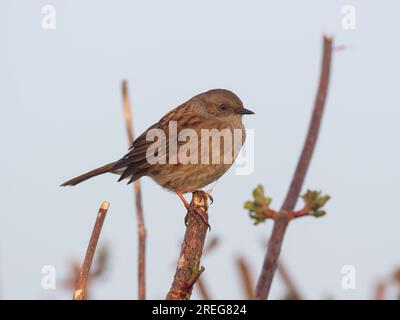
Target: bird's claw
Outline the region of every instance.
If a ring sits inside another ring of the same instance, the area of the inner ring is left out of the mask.
[[[184,220],[186,228],[188,225],[188,221],[190,213],[196,220],[196,221],[200,223],[204,223],[208,227],[209,231],[211,231],[211,227],[208,222],[204,217],[201,212],[198,211],[196,207],[190,206],[185,208],[188,210]]]
[[[212,195],[211,194],[212,190],[208,190],[210,191],[206,191],[205,193],[207,197],[210,201],[210,205],[213,204],[214,200]]]

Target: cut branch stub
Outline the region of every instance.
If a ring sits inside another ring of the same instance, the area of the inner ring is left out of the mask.
[[[208,228],[208,197],[206,193],[202,191],[194,191],[190,206],[197,209],[197,213],[188,213],[187,220],[187,226],[179,257],[173,282],[171,288],[166,297],[167,300],[189,300],[191,296],[193,287],[196,282],[204,270],[200,263],[201,258],[203,251],[205,239]],[[198,214],[202,216],[202,218],[195,215]]]

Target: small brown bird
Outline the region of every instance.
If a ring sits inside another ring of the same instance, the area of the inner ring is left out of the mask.
[[[244,108],[241,99],[231,91],[223,89],[215,89],[197,95],[169,112],[156,123],[150,127],[134,141],[127,154],[121,159],[103,166],[64,182],[61,186],[73,186],[95,176],[108,172],[121,175],[118,181],[129,179],[128,184],[144,176],[149,176],[164,188],[177,193],[187,208],[191,207],[182,194],[198,190],[220,178],[231,166],[245,140],[245,131],[242,121],[242,116],[253,112]]]

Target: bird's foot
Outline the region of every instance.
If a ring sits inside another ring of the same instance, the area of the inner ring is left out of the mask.
[[[188,224],[189,215],[192,215],[198,223],[203,223],[208,227],[209,231],[211,231],[211,227],[208,222],[206,218],[203,215],[201,207],[193,206],[188,205],[187,207],[185,204],[186,210],[187,208],[187,213],[185,217],[185,226],[189,225]]]
[[[188,225],[188,221],[189,215],[193,215],[193,216],[196,220],[197,221],[203,223],[208,226],[208,229],[211,230],[211,228],[209,224],[207,219],[203,216],[203,213],[202,206],[198,206],[189,204],[183,195],[179,190],[175,190],[175,191],[183,203],[185,207],[187,210],[187,214],[185,217],[185,223],[186,227]],[[207,196],[207,197],[208,198],[203,200],[207,201],[207,199],[210,199],[210,194],[206,192],[201,192]]]
[[[214,200],[212,194],[211,196],[212,190],[208,190],[210,191],[205,191],[205,193],[207,197],[210,202],[210,205],[213,204]]]

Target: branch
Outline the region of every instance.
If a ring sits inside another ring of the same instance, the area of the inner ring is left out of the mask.
[[[88,280],[90,270],[93,259],[98,241],[101,232],[102,226],[108,210],[109,206],[109,202],[103,202],[100,207],[97,216],[96,220],[91,236],[84,260],[77,283],[73,298],[73,300],[81,300],[85,299],[86,287]]]
[[[283,261],[278,261],[278,265],[277,270],[286,286],[287,290],[287,299],[290,300],[301,300],[302,298],[293,280],[287,270],[285,265],[281,262]]]
[[[144,220],[142,205],[142,198],[141,193],[140,180],[136,180],[133,184],[133,186],[135,197],[136,208],[137,218],[138,240],[138,297],[140,300],[144,300],[146,296],[145,273],[145,265],[146,235],[146,230]],[[129,97],[127,80],[122,81],[122,91],[124,112],[124,116],[127,130],[129,147],[133,144],[134,138],[134,133],[132,121],[131,105]]]
[[[212,300],[212,297],[206,284],[203,276],[198,278],[196,287],[198,291],[200,298],[204,300]],[[215,237],[209,238],[203,250],[203,256],[207,255],[208,254],[212,251],[218,246],[220,241],[219,238]]]
[[[202,254],[206,235],[208,228],[207,221],[208,223],[208,198],[206,193],[202,191],[194,191],[190,206],[197,209],[198,214],[201,214],[202,218],[199,217],[194,214],[187,214],[187,226],[182,245],[176,271],[171,288],[166,297],[167,300],[189,300],[191,296],[193,287],[196,282],[205,268],[200,266],[200,261]]]
[[[276,211],[270,208],[271,198],[265,196],[263,186],[259,184],[253,191],[254,200],[246,201],[244,208],[248,209],[250,218],[254,220],[254,224],[258,224],[268,219],[278,220],[282,215],[289,220],[296,219],[302,217],[309,216],[320,217],[326,214],[325,210],[322,210],[323,207],[330,198],[330,195],[321,195],[321,191],[313,191],[309,190],[302,196],[304,203],[303,209],[296,211]]]
[[[248,263],[245,259],[244,257],[239,257],[236,259],[236,263],[238,267],[243,288],[245,293],[246,299],[250,300],[253,299],[254,287],[253,279],[249,264]]]
[[[321,120],[327,95],[329,81],[331,62],[333,37],[325,35],[323,39],[323,54],[321,70],[318,91],[315,99],[314,108],[311,121],[301,155],[298,162],[294,175],[284,202],[281,208],[281,212],[293,211],[300,193],[310,162],[316,143],[320,127]],[[274,220],[274,225],[271,237],[263,264],[262,271],[258,280],[255,297],[257,299],[267,299],[269,294],[270,289],[274,274],[277,267],[279,255],[287,226],[290,220],[287,215],[282,214]]]
[[[298,290],[292,275],[290,273],[282,260],[282,258],[280,258],[278,262],[277,268],[277,272],[280,276],[286,287],[286,295],[284,299],[287,300],[303,300],[303,298],[299,290]],[[266,242],[265,240],[261,242],[263,249],[267,247],[268,245],[269,240],[268,238]]]
[[[97,256],[92,265],[88,277],[91,280],[87,282],[85,289],[85,295],[84,300],[90,300],[89,288],[95,280],[99,280],[103,276],[107,269],[109,257],[108,248],[104,245],[97,249]],[[73,259],[75,260],[70,261],[69,266],[70,274],[62,282],[62,286],[69,291],[70,289],[75,290],[80,277],[81,269],[81,261]]]
[[[209,291],[207,287],[208,286],[206,286],[203,278],[199,277],[197,280],[197,286],[198,292],[201,298],[201,299],[206,300],[212,300],[210,293],[209,295]]]
[[[375,286],[374,298],[372,299],[377,300],[385,300],[387,285],[386,281],[385,280],[381,280],[377,282]]]
[[[400,267],[396,268],[393,274],[393,280],[394,282],[397,286],[398,291],[397,294],[397,298],[395,299],[400,300],[400,268],[398,268]]]

